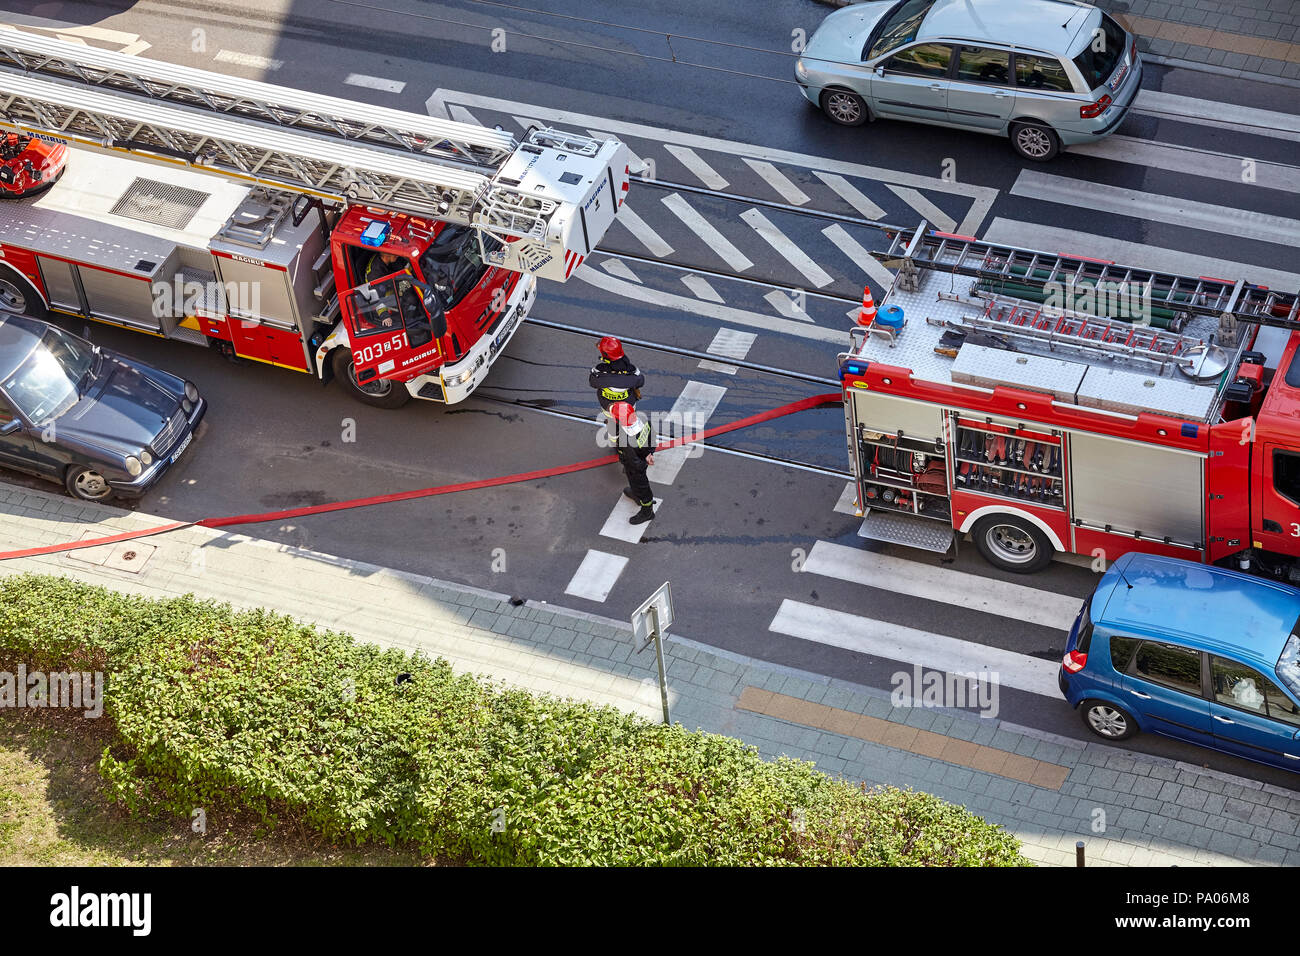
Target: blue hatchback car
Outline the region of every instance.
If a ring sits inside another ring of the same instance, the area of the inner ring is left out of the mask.
[[[1144,729],[1287,770],[1300,769],[1300,590],[1237,572],[1153,555],[1129,553],[1114,562],[1084,604],[1070,632],[1059,676],[1060,689],[1091,730],[1110,741],[1123,740]]]

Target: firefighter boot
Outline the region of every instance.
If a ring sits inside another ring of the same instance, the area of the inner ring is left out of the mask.
[[[642,504],[639,511],[629,519],[629,524],[640,524],[652,520],[655,516],[655,512],[652,503]]]

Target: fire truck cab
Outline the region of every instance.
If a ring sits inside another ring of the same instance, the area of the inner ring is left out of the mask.
[[[882,260],[899,271],[877,314],[866,312],[840,362],[849,456],[865,538],[945,552],[968,532],[982,555],[1000,569],[1023,573],[1040,570],[1059,552],[1110,560],[1132,550],[1207,562],[1224,561],[1294,579],[1293,559],[1300,556],[1300,363],[1295,362],[1300,328],[1300,297],[1237,281],[1161,274],[1100,260],[1006,247],[927,230],[899,234]]]

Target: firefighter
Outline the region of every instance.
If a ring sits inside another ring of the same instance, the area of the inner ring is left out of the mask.
[[[410,261],[390,251],[377,251],[370,259],[363,274],[363,281],[368,284],[373,283],[391,274],[401,271],[413,276]],[[381,291],[379,300],[375,308],[375,317],[383,327],[391,327],[394,323],[393,309],[386,301]],[[399,292],[403,295],[412,289],[408,283],[399,283]]]
[[[633,407],[640,396],[640,389],[645,383],[644,375],[628,360],[618,339],[609,335],[601,339],[598,346],[602,361],[591,369],[588,385],[596,390],[598,402],[605,413],[610,413],[612,405],[621,402]]]
[[[624,490],[624,495],[639,505],[640,510],[629,519],[630,524],[640,524],[655,518],[653,493],[647,475],[647,466],[654,463],[653,456],[654,446],[650,427],[639,419],[632,405],[628,402],[615,402],[609,409],[610,425],[614,428],[619,457],[629,484]]]

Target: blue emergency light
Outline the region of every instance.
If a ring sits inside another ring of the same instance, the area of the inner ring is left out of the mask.
[[[1181,436],[1188,438],[1197,438],[1199,429],[1197,424],[1191,423],[1182,423],[1181,428]]]
[[[382,246],[386,240],[389,230],[389,223],[379,221],[371,221],[360,235],[360,239],[363,244],[370,246]]]

